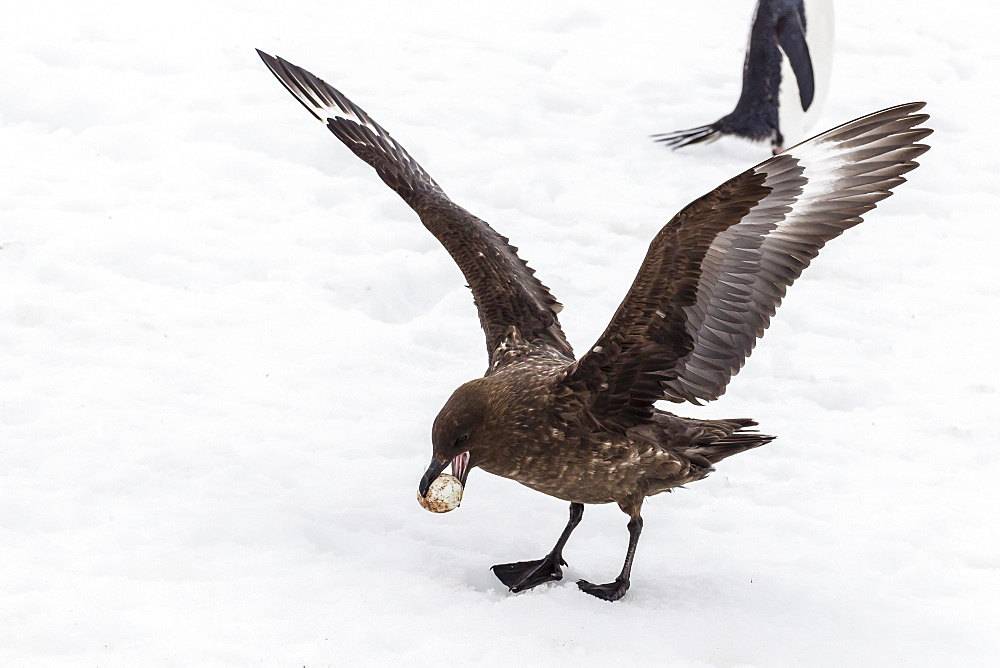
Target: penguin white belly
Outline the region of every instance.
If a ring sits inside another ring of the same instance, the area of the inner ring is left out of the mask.
[[[812,102],[807,110],[802,109],[798,83],[787,56],[782,53],[778,116],[780,129],[783,136],[783,148],[788,148],[809,138],[822,112],[829,89],[834,41],[834,12],[832,0],[804,0],[806,18],[806,39],[813,71],[814,93]]]

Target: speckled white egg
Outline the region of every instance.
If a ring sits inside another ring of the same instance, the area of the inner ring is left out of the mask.
[[[462,501],[463,487],[458,478],[446,473],[438,476],[430,485],[426,497],[421,497],[418,491],[417,498],[422,507],[431,512],[440,513],[448,512],[458,507]]]

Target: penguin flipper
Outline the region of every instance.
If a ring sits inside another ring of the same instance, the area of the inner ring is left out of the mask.
[[[800,101],[804,112],[808,110],[813,101],[815,93],[815,83],[812,63],[803,25],[797,14],[793,13],[781,17],[777,23],[776,30],[779,45],[784,52],[795,75],[798,85]]]

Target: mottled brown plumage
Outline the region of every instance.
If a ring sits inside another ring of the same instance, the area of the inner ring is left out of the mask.
[[[299,67],[261,53],[262,59],[288,90],[409,204],[457,262],[472,291],[486,337],[490,364],[486,374],[459,387],[438,414],[432,429],[433,457],[420,485],[421,493],[450,464],[464,485],[470,468],[479,468],[570,502],[570,521],[552,551],[541,560],[493,566],[498,577],[515,592],[562,577],[562,548],[582,516],[583,504],[616,503],[629,517],[630,541],[623,569],[614,582],[601,586],[580,580],[582,590],[607,600],[618,600],[628,589],[632,559],[642,524],[642,499],[704,477],[725,457],[765,444],[774,438],[747,430],[756,423],[748,419],[708,421],[681,418],[654,407],[656,400],[701,402],[719,397],[764,331],[788,287],[828,240],[861,221],[861,215],[890,193],[927,147],[918,143],[932,131],[915,127],[927,119],[920,102],[894,107],[842,125],[740,174],[684,208],[655,237],[631,288],[598,342],[576,361],[556,316],[561,307],[501,234],[454,203],[387,132],[338,91]]]

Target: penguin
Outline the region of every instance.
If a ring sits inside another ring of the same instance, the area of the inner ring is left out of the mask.
[[[654,140],[676,149],[687,145],[713,141],[724,135],[735,135],[756,142],[770,141],[774,155],[807,138],[824,104],[829,84],[834,29],[832,0],[759,0],[755,9],[744,63],[741,95],[734,110],[711,124],[689,129],[654,135]]]

